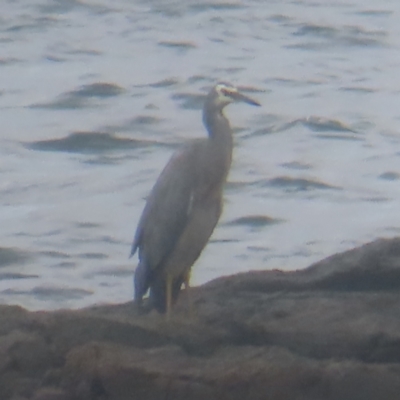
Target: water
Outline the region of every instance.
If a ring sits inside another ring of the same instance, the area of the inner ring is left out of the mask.
[[[400,60],[399,3],[395,1],[264,1],[200,1],[60,0],[8,0],[0,4],[0,114],[0,194],[0,302],[35,309],[75,308],[97,303],[125,302],[132,298],[132,273],[137,260],[128,260],[131,242],[147,194],[170,155],[182,142],[204,135],[200,111],[205,92],[219,79],[239,85],[263,104],[262,109],[233,104],[227,113],[235,129],[235,154],[227,188],[224,215],[210,242],[193,271],[192,284],[200,284],[217,277],[255,269],[301,269],[329,255],[383,236],[397,236],[400,228],[400,145],[399,124]]]

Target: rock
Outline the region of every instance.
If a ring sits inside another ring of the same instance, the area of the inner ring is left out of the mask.
[[[0,306],[0,399],[69,400],[156,400],[160,399],[255,400],[261,399],[288,400],[346,400],[399,399],[400,389],[400,239],[378,240],[350,251],[332,256],[303,270],[290,272],[273,271],[251,272],[218,279],[191,291],[192,313],[183,292],[169,321],[155,312],[139,316],[131,303],[109,306],[93,307],[77,311],[30,312],[14,306]]]
[[[42,388],[38,390],[33,398],[33,400],[68,400],[69,396],[63,391],[59,389],[55,388],[49,388],[51,387],[47,388]]]

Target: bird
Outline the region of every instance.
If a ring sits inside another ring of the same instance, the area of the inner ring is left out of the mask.
[[[223,201],[223,189],[231,166],[233,147],[233,134],[229,121],[224,114],[225,107],[232,103],[242,102],[259,107],[259,102],[242,93],[234,86],[228,83],[220,82],[213,86],[206,97],[203,108],[203,123],[208,133],[208,137],[195,140],[185,145],[173,155],[159,176],[147,199],[135,233],[130,255],[131,258],[138,250],[139,261],[134,273],[134,302],[139,309],[143,309],[143,298],[149,290],[149,304],[159,312],[169,314],[179,295],[183,283],[188,290],[191,269],[206,245],[222,213]]]

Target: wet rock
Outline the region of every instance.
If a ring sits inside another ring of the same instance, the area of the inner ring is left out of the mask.
[[[303,270],[290,272],[273,271],[251,272],[218,279],[191,291],[192,308],[183,292],[170,320],[155,313],[139,316],[131,303],[96,307],[74,311],[30,312],[14,306],[0,306],[0,400],[104,400],[159,399],[256,400],[260,399],[289,400],[352,400],[399,399],[400,389],[400,239],[381,239],[353,250],[332,256]]]

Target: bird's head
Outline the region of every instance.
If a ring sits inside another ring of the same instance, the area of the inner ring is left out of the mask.
[[[251,105],[260,106],[260,103],[253,99],[247,96],[240,92],[237,88],[232,85],[227,83],[222,82],[215,85],[209,94],[207,101],[211,103],[212,107],[222,111],[223,108],[229,104],[236,102],[243,102]]]

